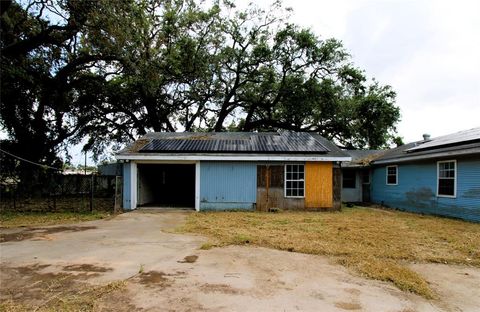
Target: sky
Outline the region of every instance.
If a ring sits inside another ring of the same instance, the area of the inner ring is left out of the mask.
[[[400,108],[402,117],[397,129],[400,136],[407,142],[420,140],[425,132],[435,137],[480,126],[480,1],[455,0],[455,1],[397,0],[284,0],[284,5],[293,8],[293,14],[290,21],[311,29],[323,38],[333,37],[342,41],[351,54],[353,63],[364,70],[369,77],[377,79],[381,84],[390,84],[397,93],[397,104]],[[73,163],[83,163],[83,155],[78,148],[72,149]],[[259,0],[254,2],[262,6],[268,6],[272,0]],[[248,1],[238,0],[239,6]]]
[[[294,10],[291,22],[310,28],[323,38],[333,37],[341,40],[352,56],[353,63],[364,70],[368,76],[376,78],[381,84],[390,84],[397,93],[396,105],[400,107],[402,118],[397,128],[399,135],[403,137],[405,142],[420,140],[425,132],[435,137],[480,126],[480,1],[468,1],[462,0],[450,1],[400,0],[338,0],[334,1],[294,0],[287,0],[283,3]]]

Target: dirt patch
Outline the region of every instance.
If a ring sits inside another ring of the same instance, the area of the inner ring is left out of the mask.
[[[346,288],[344,289],[345,291],[346,292],[350,294],[355,295],[357,296],[360,295],[361,291],[355,288]]]
[[[22,231],[13,233],[6,233],[0,234],[0,243],[15,241],[17,242],[38,237],[38,238],[49,239],[48,234],[54,234],[62,232],[76,232],[89,230],[98,228],[95,226],[59,226],[61,227],[37,228],[32,228],[26,229]]]
[[[314,292],[311,294],[311,298],[312,297],[319,300],[325,300],[325,296],[322,293],[318,292]]]
[[[31,274],[32,272],[36,272],[40,270],[42,270],[51,266],[48,264],[41,264],[37,263],[29,266],[10,268],[19,271],[17,272],[23,275]]]
[[[104,272],[113,271],[113,269],[111,268],[98,266],[91,264],[76,264],[72,265],[64,266],[63,270],[66,271],[85,272]]]
[[[44,298],[47,292],[50,293],[57,293],[72,287],[80,280],[84,280],[96,275],[82,274],[78,275],[62,272],[41,272],[50,265],[33,264],[35,265],[16,267],[0,267],[2,286],[0,290],[0,298],[4,299],[10,295],[13,295],[15,299],[20,296],[24,300],[28,302],[38,300]]]
[[[171,286],[173,281],[169,279],[165,276],[170,276],[163,272],[155,271],[150,271],[148,272],[144,272],[137,275],[133,280],[143,285],[150,287],[160,288],[163,289]]]
[[[198,257],[197,255],[189,255],[184,258],[184,260],[180,261],[177,262],[182,263],[192,263],[197,262],[195,261],[199,258]]]
[[[225,284],[210,284],[205,284],[200,286],[200,290],[206,293],[213,293],[234,294],[239,294],[243,292],[239,290],[234,288],[229,285]]]
[[[351,302],[338,302],[334,304],[336,307],[345,310],[359,310],[362,308],[360,304]]]
[[[35,236],[35,233],[23,231],[21,232],[4,234],[0,234],[0,243],[8,242],[13,241],[20,241],[28,239],[30,239]]]
[[[455,266],[440,264],[417,263],[409,266],[414,270],[423,276],[428,280],[430,285],[438,295],[442,302],[436,303],[446,311],[478,311],[480,306],[480,271],[470,266]],[[443,298],[450,298],[450,300],[443,300]]]
[[[0,277],[2,284],[0,291],[0,310],[11,311],[80,311],[94,311],[101,305],[109,308],[101,310],[120,311],[132,311],[137,308],[129,302],[129,297],[124,295],[120,290],[124,290],[126,283],[122,281],[117,281],[103,285],[93,286],[85,281],[90,278],[100,274],[83,272],[79,274],[75,274],[63,272],[45,272],[49,265],[35,264],[28,266],[12,267],[0,266]]]

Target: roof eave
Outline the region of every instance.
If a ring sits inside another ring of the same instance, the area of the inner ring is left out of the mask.
[[[114,156],[118,160],[141,161],[167,161],[171,160],[194,161],[252,161],[338,161],[342,162],[347,161],[351,161],[351,157],[345,156],[331,156],[323,154],[318,154],[314,155],[310,154],[288,154],[284,155],[264,154],[216,154],[212,153],[194,154],[155,154],[151,153],[145,154],[136,153],[134,154],[118,154]]]
[[[370,162],[369,164],[358,164],[344,163],[346,164],[342,164],[342,168],[367,168],[371,166]]]
[[[397,157],[389,159],[381,159],[373,161],[373,165],[383,164],[396,163],[413,161],[420,160],[426,160],[434,158],[440,158],[460,156],[466,156],[471,155],[480,154],[480,148],[474,148],[476,149],[456,150],[452,151],[438,152],[429,154],[417,155]]]

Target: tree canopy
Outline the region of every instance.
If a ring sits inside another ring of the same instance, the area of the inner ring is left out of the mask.
[[[135,0],[101,1],[75,0],[40,1],[27,0],[18,2],[6,1],[1,4],[1,128],[9,135],[11,151],[30,160],[52,164],[59,161],[58,152],[87,138],[86,148],[100,156],[107,146],[130,141],[149,131],[275,131],[279,129],[317,132],[346,148],[379,148],[391,144],[396,138],[396,124],[401,116],[395,103],[395,93],[391,87],[368,78],[364,71],[356,67],[341,42],[335,39],[324,39],[312,31],[289,22],[290,10],[277,1],[266,10],[251,5],[244,9],[237,9],[234,2],[217,0],[208,4],[197,0]]]

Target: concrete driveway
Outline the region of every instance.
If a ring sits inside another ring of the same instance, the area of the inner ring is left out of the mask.
[[[325,257],[243,246],[234,246],[204,250],[198,249],[207,239],[199,236],[176,234],[169,231],[183,223],[186,215],[192,212],[178,211],[156,212],[145,210],[122,214],[110,220],[101,220],[72,225],[36,228],[1,229],[4,240],[0,245],[1,256],[0,275],[1,286],[0,299],[39,302],[43,299],[34,293],[35,280],[43,280],[61,273],[90,284],[103,284],[118,280],[127,280],[127,289],[99,309],[122,311],[142,310],[151,311],[343,311],[347,310],[368,311],[476,311],[480,306],[479,288],[480,282],[480,271],[473,268],[436,265],[419,265],[418,270],[432,282],[432,287],[443,297],[430,301],[401,291],[389,284],[362,278],[351,274],[343,267],[333,264]]]

